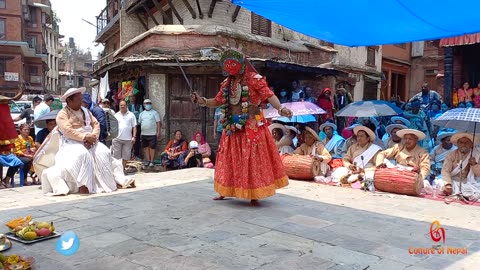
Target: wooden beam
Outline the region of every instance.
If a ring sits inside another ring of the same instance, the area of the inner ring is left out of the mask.
[[[191,14],[193,19],[196,19],[196,13],[188,1],[189,0],[182,0],[185,5]]]
[[[197,7],[199,11],[199,18],[202,19],[203,19],[203,15],[199,1],[200,0],[196,0]]]
[[[147,32],[149,29],[147,24],[140,15],[139,13],[135,13],[135,15],[136,15],[138,19],[141,23]]]
[[[153,2],[158,11],[161,12],[162,16],[166,18],[169,18],[173,23],[173,18],[171,16],[167,15],[167,14],[163,9],[160,4],[157,0],[153,0]]]
[[[210,18],[212,18],[213,13],[217,0],[212,0],[210,6],[208,14],[209,19]]]
[[[183,24],[183,19],[177,11],[173,4],[171,0],[167,0],[168,3],[173,12],[180,23],[181,24]]]
[[[235,22],[239,13],[239,12],[241,8],[241,6],[237,6],[232,16],[232,22]]]
[[[146,5],[144,2],[143,7],[147,13],[152,19],[156,25],[159,25],[158,21],[156,19],[150,11],[150,10]]]

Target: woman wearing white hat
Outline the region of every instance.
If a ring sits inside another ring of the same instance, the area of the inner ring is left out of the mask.
[[[376,165],[382,167],[386,167],[385,162],[386,159],[395,159],[397,166],[410,168],[418,173],[420,180],[423,182],[429,174],[430,170],[430,161],[428,153],[425,149],[418,145],[418,141],[423,140],[426,135],[420,131],[412,129],[403,129],[396,132],[398,136],[403,139],[403,144],[397,144],[379,153],[376,161]]]
[[[82,95],[85,91],[85,88],[70,88],[62,97],[62,101],[66,101],[67,106],[58,113],[56,121],[61,134],[59,150],[55,157],[55,165],[43,171],[42,176],[42,189],[44,193],[50,193],[53,195],[66,195],[70,193],[78,192],[86,194],[90,193],[109,192],[115,191],[117,187],[112,167],[110,150],[103,144],[98,142],[100,131],[100,126],[97,120],[93,116],[91,112],[82,107]]]
[[[280,155],[288,153],[289,154],[293,153],[294,149],[292,147],[292,141],[290,137],[285,134],[287,130],[284,125],[278,124],[279,123],[274,123],[269,126],[269,129],[272,134],[272,136],[278,149]]]

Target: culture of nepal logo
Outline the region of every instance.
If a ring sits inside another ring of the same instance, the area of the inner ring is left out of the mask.
[[[429,237],[436,243],[431,248],[427,248],[417,247],[419,248],[411,247],[408,250],[409,254],[448,254],[453,255],[464,254],[468,254],[468,247],[455,247],[445,246],[446,236],[445,230],[440,224],[439,220],[435,220],[430,224]],[[439,243],[442,241],[443,245]]]

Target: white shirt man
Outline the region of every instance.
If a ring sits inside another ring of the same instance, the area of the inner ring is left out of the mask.
[[[128,111],[126,102],[122,100],[119,104],[120,111],[115,114],[115,118],[117,119],[118,123],[118,136],[112,140],[113,152],[113,157],[116,159],[123,159],[123,165],[125,168],[126,163],[131,157],[131,151],[136,139],[136,127],[137,123],[135,115],[132,112]]]
[[[152,109],[152,103],[150,99],[145,99],[144,102],[145,111],[141,112],[138,118],[138,122],[141,127],[141,133],[142,145],[144,149],[145,157],[145,162],[148,162],[148,167],[153,167],[154,165],[155,150],[157,145],[157,142],[160,137],[160,130],[161,126],[160,117],[159,113]]]
[[[54,100],[53,96],[49,95],[45,95],[44,98],[43,102],[42,102],[37,106],[34,109],[34,119],[37,119],[44,115],[45,115],[50,112],[51,108],[50,107]],[[42,128],[37,128],[39,127],[35,126],[35,134],[36,136],[38,132],[42,130]]]

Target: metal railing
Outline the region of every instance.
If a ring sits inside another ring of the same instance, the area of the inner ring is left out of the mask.
[[[103,66],[112,62],[113,62],[113,56],[114,52],[111,53],[103,57],[96,61],[93,65],[93,70],[94,72],[101,68]]]
[[[109,1],[107,5],[96,18],[97,18],[97,35],[108,25],[111,20],[117,16],[120,9],[120,1],[118,0],[111,0],[113,1]]]

